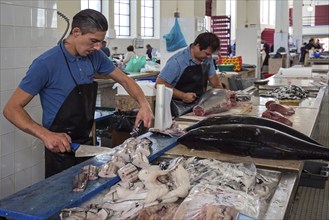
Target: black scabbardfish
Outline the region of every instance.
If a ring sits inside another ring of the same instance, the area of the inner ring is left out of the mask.
[[[301,139],[318,145],[322,145],[321,144],[304,134],[290,127],[276,121],[265,118],[252,116],[236,115],[226,115],[224,116],[219,116],[209,117],[198,122],[186,128],[185,131],[187,131],[203,126],[208,126],[226,124],[246,124],[263,126],[272,128]]]
[[[191,130],[176,140],[185,146],[199,150],[213,150],[236,155],[249,156],[257,158],[274,159],[302,160],[315,159],[320,159],[329,160],[329,148],[316,144],[305,141],[275,129],[263,126],[246,124],[224,124],[220,125],[202,126]]]

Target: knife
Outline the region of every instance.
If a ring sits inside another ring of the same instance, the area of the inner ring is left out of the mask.
[[[87,157],[96,156],[101,154],[110,153],[114,153],[115,151],[114,149],[110,148],[97,146],[89,145],[84,145],[76,143],[70,143],[71,148],[74,153],[75,151],[75,157]]]
[[[132,132],[130,132],[130,134],[132,137],[136,137],[142,134],[144,129],[144,126],[143,121],[141,121],[139,122],[137,127],[133,128]]]

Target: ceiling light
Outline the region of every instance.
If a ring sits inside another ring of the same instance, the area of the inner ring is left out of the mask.
[[[312,12],[313,11],[313,7],[312,6],[308,6],[307,9],[307,11]]]

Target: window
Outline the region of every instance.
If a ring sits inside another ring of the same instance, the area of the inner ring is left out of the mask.
[[[100,12],[102,11],[102,7],[101,6],[102,4],[102,0],[81,0],[81,10],[88,9],[92,9],[96,10]]]
[[[276,1],[270,0],[260,0],[260,23],[266,25],[275,25],[276,9]]]
[[[144,37],[154,37],[154,0],[141,0],[141,36]]]
[[[263,24],[268,24],[268,22],[269,24],[268,19],[269,3],[268,0],[261,0],[260,3],[260,12],[261,10],[260,19],[260,23]]]
[[[130,36],[130,0],[114,0],[114,27],[118,36]]]

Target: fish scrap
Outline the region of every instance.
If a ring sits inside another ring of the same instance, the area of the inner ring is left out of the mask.
[[[74,175],[73,182],[73,189],[71,189],[75,192],[80,192],[84,191],[87,185],[88,181],[88,174],[85,172],[83,172],[79,174],[75,176]]]
[[[265,93],[261,93],[260,96],[267,97],[273,97],[278,99],[281,100],[289,99],[290,100],[299,100],[305,98],[307,98],[309,95],[309,91],[306,90],[299,86],[293,85],[289,85],[291,86],[284,86],[276,88],[269,92]]]
[[[164,161],[157,165],[152,165],[140,171],[138,175],[138,180],[134,182],[122,181],[108,189],[108,193],[103,192],[95,198],[82,208],[63,209],[61,213],[61,218],[66,220],[79,218],[86,219],[159,219],[195,219],[199,217],[202,219],[228,219],[240,215],[245,215],[257,218],[263,216],[262,210],[266,210],[267,201],[273,193],[273,186],[277,184],[279,179],[277,175],[272,177],[265,173],[264,176],[257,172],[254,163],[230,163],[209,159],[200,159],[193,157],[187,158],[180,157]]]

